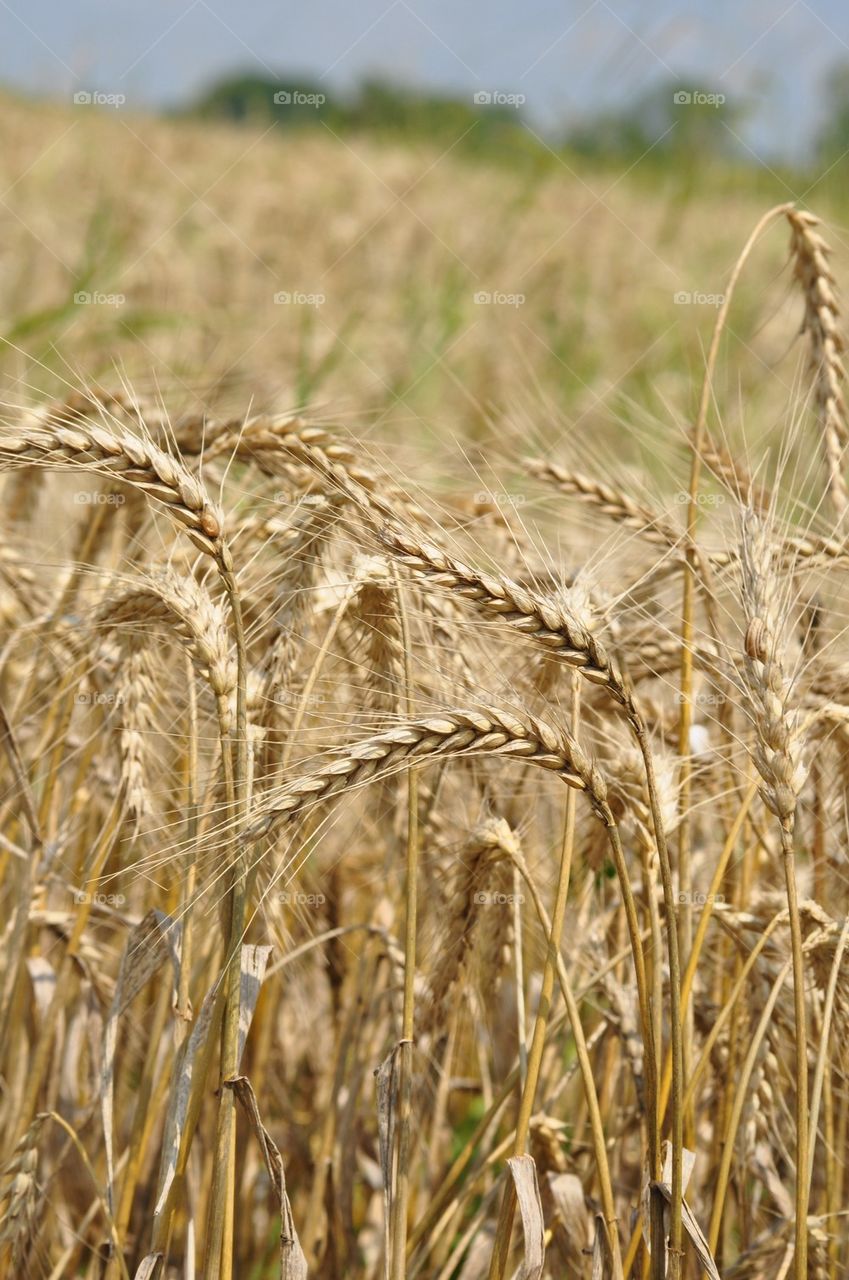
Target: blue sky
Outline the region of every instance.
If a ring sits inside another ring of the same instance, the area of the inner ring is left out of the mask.
[[[126,94],[128,107],[182,102],[219,74],[251,68],[271,73],[300,73],[324,80],[328,93],[342,92],[368,72],[460,94],[484,90],[525,95],[529,114],[542,124],[574,120],[601,107],[617,105],[659,80],[675,79],[685,89],[724,93],[730,103],[749,104],[750,114],[744,138],[758,156],[798,153],[819,122],[824,81],[831,67],[849,60],[849,9],[844,0],[732,3],[728,0],[579,0],[574,5],[541,0],[309,0],[144,0],[0,0],[3,36],[0,46],[0,82],[60,98],[82,88]]]

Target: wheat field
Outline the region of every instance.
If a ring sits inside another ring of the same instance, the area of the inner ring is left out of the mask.
[[[835,1278],[849,1274],[846,920],[847,746],[847,421],[838,283],[849,263],[838,233],[796,203],[737,192],[725,219],[674,190],[553,167],[533,178],[431,152],[313,135],[285,140],[193,124],[74,114],[10,102],[4,184],[12,231],[4,255],[0,668],[2,948],[0,952],[0,1275],[14,1277],[460,1280],[563,1277]]]

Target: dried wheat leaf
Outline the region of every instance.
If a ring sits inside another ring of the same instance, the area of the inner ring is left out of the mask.
[[[388,1260],[390,1253],[389,1227],[392,1204],[392,1158],[394,1146],[395,1124],[395,1113],[394,1100],[396,1085],[395,1075],[397,1054],[397,1045],[384,1060],[376,1071],[379,1152],[383,1189],[384,1213],[385,1256]]]
[[[530,1155],[509,1158],[507,1162],[514,1182],[524,1232],[524,1257],[518,1280],[541,1280],[545,1256],[545,1230],[535,1161]]]
[[[57,980],[55,971],[48,961],[39,956],[29,956],[26,961],[26,965],[32,985],[36,1011],[41,1019],[45,1016],[52,1000]]]
[[[111,1213],[113,1210],[114,1159],[113,1142],[114,1071],[119,1017],[169,956],[172,961],[176,983],[179,971],[179,953],[178,928],[172,918],[157,910],[150,910],[129,936],[121,962],[114,994],[103,1035],[103,1057],[101,1079],[101,1112],[103,1125],[106,1163],[106,1199]]]
[[[592,1270],[591,1274],[592,1280],[610,1280],[612,1273],[609,1258],[609,1251],[607,1247],[605,1223],[601,1214],[596,1214],[592,1253]]]
[[[242,947],[240,960],[241,972],[238,1055],[240,1063],[250,1027],[252,1022],[269,958],[273,948],[269,946],[246,945]]]
[[[212,1051],[214,1037],[209,1035],[223,1002],[223,986],[218,984],[207,995],[174,1068],[174,1077],[163,1138],[159,1188],[154,1215],[154,1231],[160,1225],[173,1187],[179,1165],[199,1111],[201,1097],[200,1090],[207,1071],[204,1061]],[[272,948],[267,946],[245,946],[240,949],[241,991],[239,1049],[240,1060],[255,1010],[263,977]]]
[[[567,1273],[571,1270],[580,1270],[589,1241],[588,1218],[583,1186],[579,1177],[570,1172],[548,1172],[541,1181],[541,1189],[544,1210],[552,1229],[552,1249],[559,1254],[563,1266]]]
[[[163,1259],[163,1255],[157,1252],[146,1255],[142,1260],[134,1275],[134,1280],[155,1280],[160,1275]]]
[[[210,1030],[222,1005],[222,988],[219,984],[208,993],[173,1068],[173,1079],[163,1135],[158,1194],[154,1212],[154,1230],[165,1209],[174,1180],[185,1135],[192,1128],[188,1121],[195,1080],[195,1067],[198,1062],[202,1065],[196,1080],[203,1080],[205,1073],[202,1058],[212,1048]],[[195,1112],[199,1107],[200,1095],[196,1093]]]
[[[241,1076],[226,1082],[226,1086],[233,1089],[246,1114],[253,1132],[260,1144],[265,1165],[279,1201],[281,1221],[280,1235],[281,1257],[281,1280],[307,1280],[307,1266],[294,1223],[291,1206],[286,1189],[284,1167],[281,1153],[263,1124],[254,1092],[247,1077]],[[271,948],[259,948],[267,951]]]
[[[712,1280],[721,1280],[713,1255],[697,1221],[685,1199],[682,1203],[682,1219],[684,1228],[695,1249],[705,1273]],[[657,1185],[667,1204],[671,1201],[671,1185],[672,1151],[669,1143],[664,1143],[664,1164],[662,1176]],[[647,1248],[650,1252],[650,1239],[648,1197],[650,1184],[646,1180],[643,1190],[643,1233]],[[695,1153],[685,1148],[683,1152],[682,1186],[685,1191],[696,1161]]]

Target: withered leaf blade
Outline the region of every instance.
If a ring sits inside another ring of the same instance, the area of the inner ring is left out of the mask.
[[[712,1280],[721,1280],[720,1274],[707,1241],[691,1209],[684,1198],[682,1202],[682,1221],[684,1229],[695,1249],[705,1274]],[[662,1178],[656,1185],[667,1204],[671,1202],[671,1177],[672,1155],[670,1143],[664,1143],[664,1164]],[[695,1165],[695,1153],[685,1148],[682,1162],[683,1186],[685,1190]],[[647,1244],[650,1249],[647,1202],[649,1184],[645,1182],[643,1193],[643,1231]]]
[[[390,1255],[390,1240],[389,1236],[392,1199],[392,1155],[394,1147],[395,1123],[394,1097],[396,1084],[396,1068],[397,1045],[387,1056],[376,1071],[379,1150],[384,1202],[384,1252],[385,1264],[387,1268]]]
[[[294,1223],[291,1206],[286,1189],[283,1160],[280,1152],[271,1136],[263,1125],[255,1095],[247,1076],[240,1076],[226,1082],[226,1087],[232,1088],[246,1114],[252,1130],[260,1144],[265,1165],[279,1202],[281,1218],[281,1280],[307,1280],[307,1266]]]
[[[595,1227],[592,1252],[592,1280],[608,1280],[612,1273],[608,1263],[608,1253],[605,1238],[605,1225],[602,1215],[597,1214],[595,1220]]]
[[[114,1073],[119,1018],[167,958],[171,958],[176,984],[180,960],[179,929],[172,918],[154,909],[148,912],[130,934],[121,961],[115,991],[103,1035],[101,1082],[101,1106],[106,1162],[106,1199],[111,1213],[114,1206],[114,1159],[113,1136]]]
[[[240,1062],[256,1008],[269,957],[273,948],[269,946],[246,945],[241,948],[241,981],[238,1056]]]
[[[518,1280],[540,1280],[545,1260],[544,1223],[535,1161],[530,1155],[509,1158],[507,1162],[514,1182],[524,1232],[524,1257]]]
[[[154,1212],[154,1229],[166,1206],[176,1173],[184,1134],[186,1130],[196,1061],[202,1056],[202,1051],[206,1047],[216,1008],[220,1003],[219,989],[214,988],[206,996],[188,1037],[184,1043],[173,1068],[173,1079],[163,1135],[158,1194]]]
[[[134,1280],[155,1280],[160,1275],[163,1257],[159,1252],[146,1255],[142,1260],[137,1269],[134,1275]]]
[[[540,1189],[543,1203],[543,1210],[552,1231],[551,1249],[559,1255],[561,1265],[566,1274],[581,1272],[590,1238],[589,1219],[581,1180],[575,1174],[567,1172],[548,1172],[543,1179]]]

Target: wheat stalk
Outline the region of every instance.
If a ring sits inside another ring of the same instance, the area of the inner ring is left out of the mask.
[[[795,1009],[796,1065],[796,1124],[797,1134],[795,1270],[796,1280],[804,1280],[807,1275],[808,1150],[807,1025],[803,947],[797,894],[793,837],[798,799],[807,774],[799,716],[792,706],[792,682],[785,669],[783,645],[784,618],[781,613],[779,586],[768,528],[750,511],[745,515],[741,553],[743,607],[747,624],[743,675],[758,741],[752,756],[762,779],[763,800],[779,819],[791,935]]]

